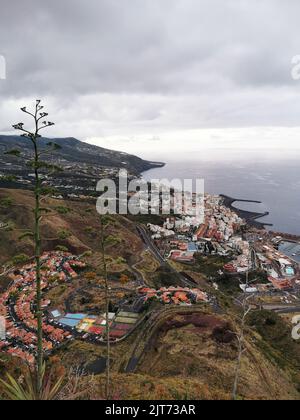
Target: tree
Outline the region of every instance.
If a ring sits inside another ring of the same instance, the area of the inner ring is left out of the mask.
[[[240,379],[241,367],[243,354],[246,352],[245,341],[245,336],[246,320],[252,309],[251,304],[248,302],[253,298],[253,294],[247,295],[247,291],[252,283],[256,281],[256,279],[249,281],[250,260],[254,251],[250,247],[250,257],[248,263],[248,269],[246,273],[246,280],[244,292],[241,303],[242,307],[242,313],[240,319],[240,329],[239,333],[235,333],[238,343],[238,354],[236,364],[235,374],[233,387],[232,394],[232,399],[237,400],[238,391],[238,387]]]
[[[246,352],[245,341],[245,332],[246,320],[251,310],[251,306],[249,304],[249,300],[254,296],[252,295],[250,296],[244,296],[243,303],[243,308],[242,312],[241,321],[240,332],[236,335],[238,343],[238,353],[235,372],[234,382],[232,395],[232,399],[235,400],[237,399],[238,387],[240,379],[241,367],[243,354]]]
[[[21,136],[24,137],[30,141],[32,145],[34,154],[33,161],[30,162],[30,166],[33,168],[35,177],[34,190],[35,199],[34,218],[35,222],[33,235],[34,237],[36,272],[36,315],[38,327],[37,328],[37,339],[38,337],[36,367],[37,373],[36,377],[37,383],[37,387],[36,385],[38,395],[42,396],[44,369],[43,338],[43,331],[42,326],[43,318],[43,314],[41,306],[42,300],[41,273],[41,244],[40,223],[42,216],[43,209],[41,207],[42,183],[40,171],[44,168],[49,169],[49,164],[43,162],[41,158],[46,155],[45,150],[41,150],[39,142],[41,130],[45,129],[54,125],[54,123],[46,120],[44,120],[49,114],[43,111],[44,108],[41,104],[41,100],[37,100],[33,112],[28,111],[26,107],[21,108],[21,111],[33,118],[34,123],[34,127],[32,131],[23,128],[25,124],[21,122],[13,126],[13,128],[22,132]],[[53,143],[49,143],[47,146],[49,151],[57,150],[60,147]]]
[[[24,254],[20,254],[15,256],[12,258],[12,260],[13,265],[16,265],[28,263],[30,261],[30,257],[28,255]]]

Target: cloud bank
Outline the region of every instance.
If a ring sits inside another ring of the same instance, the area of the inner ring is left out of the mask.
[[[300,126],[300,82],[291,78],[291,58],[300,53],[299,1],[265,0],[106,0],[54,0],[50,2],[9,0],[3,2],[0,17],[0,54],[6,58],[7,80],[0,80],[0,133],[10,132],[10,125],[20,119],[18,107],[31,102],[37,97],[45,100],[52,118],[57,124],[50,134],[60,136],[74,136],[114,148],[130,149],[134,140],[137,154],[145,142],[160,146],[159,139],[176,142],[176,149],[185,138],[195,142],[207,137],[202,130],[217,129],[221,147],[232,129],[240,129],[238,146],[244,147],[245,143],[255,140],[251,132],[256,129],[267,138],[276,130],[276,141],[285,141],[287,135],[291,147],[298,147],[298,131],[292,128]]]

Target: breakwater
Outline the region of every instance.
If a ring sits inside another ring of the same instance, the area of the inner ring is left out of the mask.
[[[261,204],[261,202],[260,201],[240,199],[234,198],[221,194],[220,196],[222,197],[224,205],[232,210],[236,213],[238,214],[238,216],[247,221],[248,224],[257,228],[262,229],[263,229],[268,226],[270,227],[274,225],[268,223],[264,223],[257,220],[259,219],[267,216],[271,213],[267,212],[262,213],[249,211],[240,209],[237,207],[233,205],[233,204],[237,202],[250,203]]]

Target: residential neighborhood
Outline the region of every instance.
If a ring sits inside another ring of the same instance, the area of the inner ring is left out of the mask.
[[[20,269],[13,270],[9,275],[11,283],[7,290],[0,295],[0,316],[4,317],[6,321],[6,339],[0,342],[1,349],[13,355],[20,357],[28,362],[33,362],[37,344],[37,322],[34,312],[36,298],[35,287],[36,276],[35,271],[35,263],[31,262]],[[49,253],[44,253],[41,259],[42,265],[42,289],[45,293],[56,282],[68,282],[77,277],[76,269],[82,269],[86,265],[76,257],[68,253],[62,252],[51,252]],[[60,328],[52,326],[45,315],[43,321],[43,329],[44,335],[43,344],[43,348],[46,353],[50,352],[65,341],[71,338],[70,333]],[[42,307],[45,312],[51,303],[48,299],[42,302]]]
[[[146,313],[144,310],[152,299],[163,305],[174,305],[189,306],[210,301],[207,294],[198,289],[193,289],[176,287],[164,288],[156,290],[144,286],[138,288],[132,304],[132,310],[125,302],[120,304],[117,312],[109,312],[107,320],[105,312],[97,315],[85,313],[71,313],[55,308],[50,299],[44,299],[42,303],[43,315],[43,347],[45,354],[49,355],[55,350],[68,341],[76,339],[100,345],[107,341],[107,322],[109,326],[109,338],[112,343],[117,343],[127,338],[143,321]],[[5,292],[0,295],[0,316],[4,317],[6,325],[5,338],[0,341],[0,350],[20,358],[31,364],[34,362],[37,348],[37,320],[34,314],[36,301],[35,282],[36,274],[34,261],[10,272],[9,276],[11,283]],[[58,284],[71,284],[78,276],[79,270],[83,270],[86,266],[85,262],[80,258],[69,253],[57,251],[44,253],[41,258],[42,272],[42,289],[44,295]]]

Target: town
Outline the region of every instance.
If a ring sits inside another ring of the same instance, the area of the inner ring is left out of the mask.
[[[223,257],[228,260],[220,271],[220,275],[229,275],[233,279],[238,277],[245,278],[245,274],[258,271],[263,274],[264,282],[260,284],[259,279],[251,284],[239,284],[243,292],[256,294],[278,292],[283,303],[287,302],[286,294],[289,293],[297,303],[297,307],[300,307],[299,299],[300,281],[300,261],[299,244],[283,238],[267,230],[259,229],[248,224],[246,220],[238,216],[236,212],[224,204],[224,199],[220,196],[205,194],[205,213],[204,222],[200,225],[188,215],[167,218],[163,225],[147,224],[152,239],[161,254],[167,260],[186,265],[194,266],[196,255],[217,256]],[[285,252],[288,248],[289,252]]]

